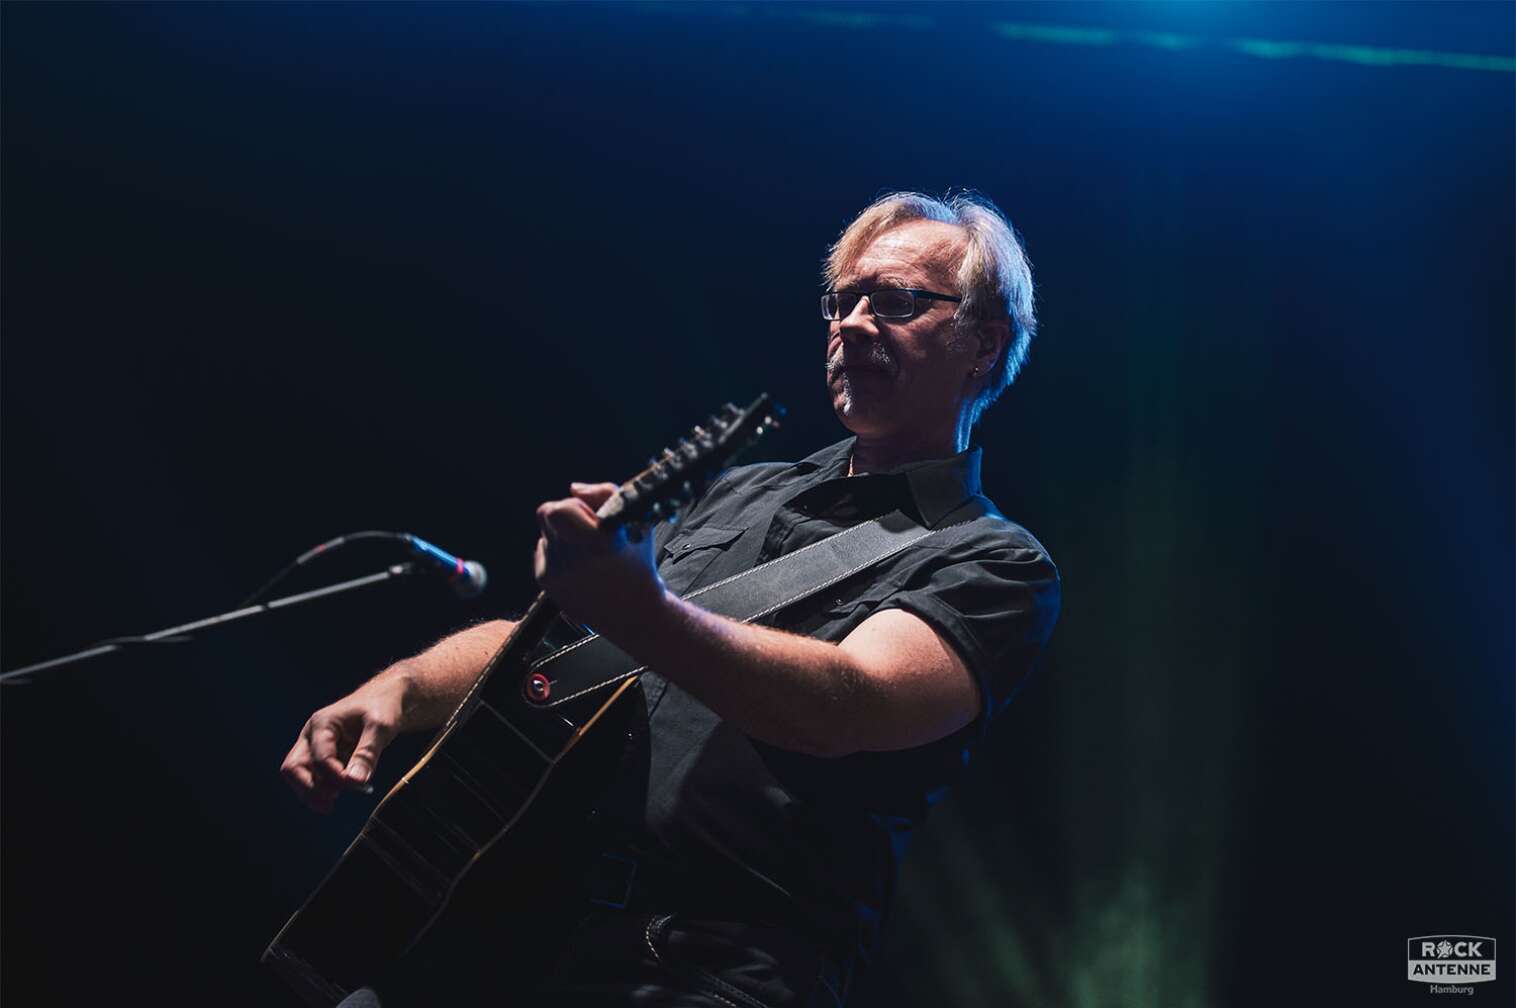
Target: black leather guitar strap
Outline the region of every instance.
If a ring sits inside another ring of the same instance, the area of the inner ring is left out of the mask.
[[[898,510],[850,528],[737,575],[730,577],[683,596],[706,610],[744,622],[754,622],[832,586],[916,544],[946,527],[926,529]],[[591,635],[531,663],[530,671],[546,676],[550,683],[549,701],[533,706],[552,707],[644,670],[642,665],[600,635]],[[972,498],[951,518],[978,502]]]

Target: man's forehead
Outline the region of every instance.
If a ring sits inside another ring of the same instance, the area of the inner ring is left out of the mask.
[[[845,271],[847,278],[858,280],[896,280],[910,284],[954,279],[967,238],[963,229],[955,225],[934,221],[911,221],[889,229],[877,236]]]

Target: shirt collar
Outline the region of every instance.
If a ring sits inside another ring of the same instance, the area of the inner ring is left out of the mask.
[[[898,476],[905,478],[920,517],[929,526],[935,526],[966,500],[980,492],[982,449],[975,447],[949,457],[913,462],[888,470],[867,475]],[[819,480],[845,478],[856,437],[850,437],[817,452],[795,464],[796,468],[817,473]]]

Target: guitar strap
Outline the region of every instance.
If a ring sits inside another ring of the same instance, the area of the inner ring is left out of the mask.
[[[974,496],[957,509],[946,522],[934,529],[923,527],[898,510],[850,528],[737,575],[721,580],[683,597],[708,611],[743,622],[756,622],[888,559],[952,525],[987,511],[980,499]],[[534,706],[551,708],[643,671],[644,667],[605,638],[593,634],[531,663],[530,672],[544,674],[550,683],[550,702]]]

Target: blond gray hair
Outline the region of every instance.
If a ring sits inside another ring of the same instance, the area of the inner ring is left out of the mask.
[[[1031,268],[1020,236],[992,202],[974,193],[964,192],[939,199],[916,192],[893,192],[876,199],[849,224],[828,252],[824,265],[824,282],[832,289],[878,236],[899,225],[918,220],[938,221],[963,228],[968,242],[957,272],[958,292],[963,297],[954,319],[959,334],[968,335],[979,321],[1009,320],[1011,333],[1005,349],[970,408],[970,427],[1014,379],[1025,362],[1037,326]]]

